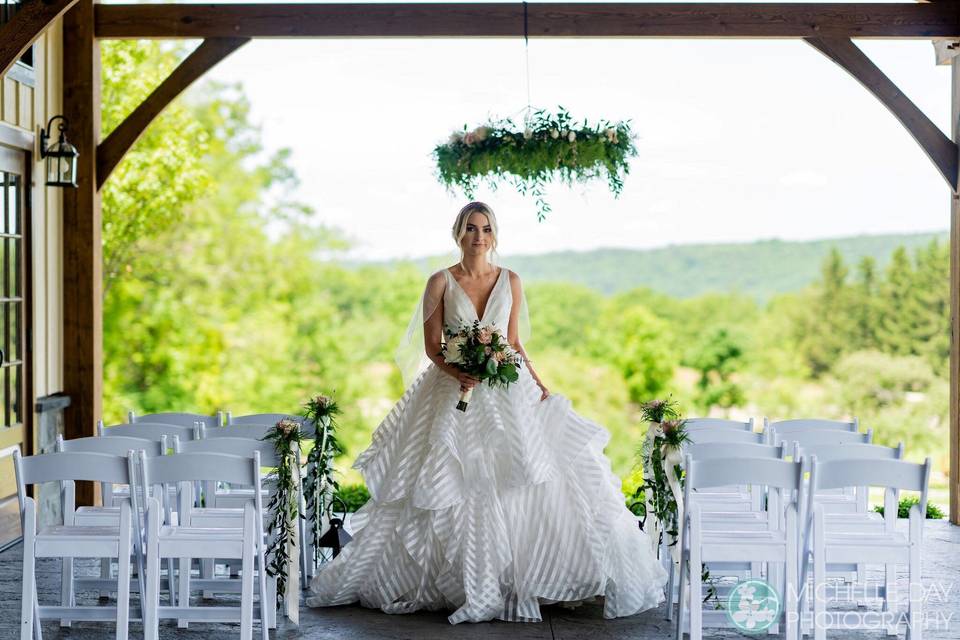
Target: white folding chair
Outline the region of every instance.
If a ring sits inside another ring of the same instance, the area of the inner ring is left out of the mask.
[[[62,482],[72,490],[73,481],[130,483],[127,458],[107,454],[86,452],[56,453],[24,457],[16,450],[14,458],[23,535],[23,557],[20,640],[32,640],[41,636],[39,624],[44,619],[99,621],[116,619],[116,639],[124,640],[128,637],[129,607],[133,531],[130,502],[120,503],[117,526],[75,526],[67,523],[38,529],[36,503],[27,493],[26,486],[48,482]],[[92,557],[114,557],[118,559],[119,570],[116,584],[117,602],[116,607],[76,606],[72,598],[58,606],[39,606],[36,584],[36,558],[63,558]]]
[[[223,417],[221,412],[214,416],[202,414],[175,412],[167,412],[148,414],[138,416],[131,409],[128,413],[128,423],[155,423],[176,425],[180,426],[193,427],[198,423],[208,427],[213,427],[220,426],[223,422]]]
[[[811,487],[805,537],[812,541],[804,547],[810,549],[812,562],[802,564],[800,584],[806,586],[807,567],[812,565],[814,608],[812,619],[806,619],[804,626],[813,626],[815,640],[825,640],[827,628],[849,629],[857,620],[840,612],[827,611],[827,572],[853,564],[875,563],[885,565],[884,585],[877,590],[883,601],[884,624],[888,626],[888,633],[895,632],[896,615],[894,611],[896,564],[908,566],[910,588],[909,593],[907,636],[910,640],[919,640],[922,636],[922,610],[921,567],[922,530],[926,512],[927,496],[931,463],[929,457],[922,465],[893,459],[838,459],[821,463],[812,456],[810,483]],[[837,531],[829,526],[825,509],[820,502],[820,491],[856,486],[871,486],[885,489],[884,527],[878,531]],[[914,491],[920,494],[919,504],[910,508],[908,534],[896,530],[899,491]],[[864,628],[876,628],[875,620],[860,616]]]
[[[235,417],[228,411],[226,414],[226,425],[268,425],[272,426],[283,419],[288,419],[303,423],[303,417],[297,415],[281,413],[270,413],[252,414]]]
[[[203,507],[186,506],[179,520],[184,526],[207,528],[239,528],[242,523],[244,505],[253,499],[253,486],[243,493],[246,498],[241,501],[240,490],[247,487],[232,487],[228,492],[219,492],[216,487],[218,482],[204,482],[204,494],[207,498]],[[246,438],[215,438],[182,442],[174,440],[175,453],[219,453],[251,458],[258,453],[262,467],[277,467],[279,463],[272,443]],[[211,598],[217,593],[235,593],[239,581],[214,578],[215,558],[205,558],[200,561],[200,579],[193,582],[190,574],[191,558],[180,558],[179,589],[180,606],[189,606],[189,598],[192,588],[202,589],[205,598]],[[263,600],[268,603],[276,603],[276,577],[267,576],[268,593]],[[276,606],[268,606],[266,612],[270,628],[276,628]],[[269,488],[261,486],[261,500],[269,501],[270,493]],[[264,566],[264,548],[258,547],[258,567]],[[270,515],[264,510],[264,526],[269,525]],[[301,539],[303,539],[303,525],[300,521]]]
[[[846,421],[819,419],[793,419],[770,422],[765,416],[764,421],[764,431],[771,429],[780,433],[781,436],[807,430],[831,430],[850,431],[855,432],[859,431],[859,419],[855,418],[850,421]]]
[[[147,456],[162,455],[165,449],[166,437],[157,442],[147,439],[121,436],[108,438],[88,437],[66,440],[58,434],[56,445],[56,452],[82,452],[108,454],[125,458],[130,450],[143,450]],[[87,506],[75,507],[74,487],[72,482],[61,482],[61,490],[64,525],[114,527],[119,526],[121,506]],[[79,588],[96,588],[104,598],[110,596],[112,586],[117,582],[111,578],[111,558],[101,558],[101,575],[99,579],[75,578],[72,558],[62,558],[61,600],[64,607],[73,602],[75,591]],[[112,483],[103,482],[101,486],[101,496],[113,495]],[[172,561],[168,566],[169,588],[174,589]],[[69,627],[71,621],[63,619],[60,626]],[[124,490],[129,497],[129,490],[127,485]]]
[[[262,558],[263,538],[263,510],[260,495],[260,464],[259,451],[250,458],[218,453],[182,453],[177,455],[148,458],[142,454],[138,456],[140,472],[136,480],[142,494],[148,486],[173,484],[177,486],[181,512],[186,512],[192,499],[193,482],[222,481],[255,486],[254,499],[245,505],[241,528],[209,528],[178,525],[161,525],[160,504],[154,497],[148,499],[145,533],[143,547],[147,565],[144,620],[145,640],[157,640],[159,619],[166,618],[199,622],[239,622],[241,640],[252,640],[254,579],[258,557]],[[164,558],[192,557],[204,558],[235,558],[241,560],[241,607],[204,606],[200,607],[179,606],[174,602],[165,607],[159,604],[160,561]],[[263,640],[268,640],[268,626],[266,618],[266,573],[261,565],[259,580],[260,605],[258,615]],[[134,510],[139,513],[138,491],[132,491]],[[137,453],[129,459],[132,467]]]
[[[754,431],[754,419],[752,418],[746,421],[742,421],[714,418],[689,418],[684,421],[687,431],[696,430],[705,428],[728,429],[748,431],[750,432]]]
[[[691,505],[685,514],[682,532],[680,571],[680,603],[676,631],[677,640],[688,630],[691,640],[701,640],[704,626],[729,626],[725,611],[703,611],[701,569],[702,564],[733,562],[760,562],[784,565],[782,584],[771,585],[783,589],[785,640],[798,639],[796,586],[798,574],[798,555],[797,502],[805,499],[802,463],[766,458],[718,458],[696,461],[687,455],[686,462],[685,504]],[[766,506],[768,526],[766,530],[744,530],[734,525],[727,530],[704,527],[702,508],[692,497],[693,493],[705,488],[738,484],[761,485],[768,487]],[[782,508],[785,512],[782,519],[779,514]]]
[[[271,430],[275,427],[275,423],[271,424],[232,424],[219,427],[211,427],[201,426],[198,439],[227,438],[242,438],[260,440]]]
[[[767,521],[768,512],[762,509],[767,489],[759,484],[748,487],[752,497],[751,510],[742,510],[743,503],[739,498],[743,488],[738,486],[712,488],[708,491],[701,490],[690,496],[690,500],[700,506],[705,530],[716,529],[742,528],[761,531],[769,528]],[[713,443],[690,443],[682,451],[693,460],[726,459],[745,457],[768,459],[785,459],[786,447],[757,444]],[[738,562],[734,563],[714,563],[708,567],[711,576],[761,577],[761,564],[757,562]],[[667,592],[675,599],[675,568],[671,561],[668,570]],[[667,620],[673,620],[673,606],[667,606]],[[727,495],[732,495],[737,498],[731,501]],[[684,508],[691,508],[686,503]]]

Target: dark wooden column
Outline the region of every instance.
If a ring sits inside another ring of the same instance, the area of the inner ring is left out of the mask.
[[[64,326],[63,345],[63,390],[72,400],[65,414],[66,438],[94,435],[96,422],[102,414],[102,281],[101,204],[96,185],[96,150],[100,135],[100,50],[94,35],[94,0],[80,0],[65,16],[63,24],[63,110],[69,121],[69,139],[80,151],[77,173],[78,189],[65,189],[63,201],[63,303]],[[77,504],[92,504],[95,499],[95,487],[90,483],[78,483]]]

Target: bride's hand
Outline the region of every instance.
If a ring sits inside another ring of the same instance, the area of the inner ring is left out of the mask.
[[[541,395],[540,402],[546,399],[550,396],[550,392],[542,383],[538,381],[537,384],[540,389],[542,393]]]
[[[475,387],[479,380],[465,373],[460,372],[457,377],[460,384],[461,391],[465,391]]]

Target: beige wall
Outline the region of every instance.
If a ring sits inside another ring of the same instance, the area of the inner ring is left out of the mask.
[[[33,347],[33,369],[34,397],[40,397],[62,390],[62,369],[61,222],[62,190],[55,188],[45,188],[43,164],[37,152],[35,139],[32,154],[32,195]],[[38,127],[44,126],[50,116],[61,112],[61,24],[59,20],[37,41],[34,53],[35,86],[31,87],[5,76],[0,83],[0,121],[22,133],[36,135]],[[30,407],[34,405],[33,399],[26,399]]]

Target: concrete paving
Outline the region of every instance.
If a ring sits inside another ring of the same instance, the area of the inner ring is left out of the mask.
[[[495,622],[449,626],[444,612],[423,612],[405,615],[389,615],[355,605],[318,609],[302,608],[300,628],[284,623],[270,636],[279,639],[328,640],[447,639],[582,640],[641,640],[673,638],[672,626],[665,619],[665,606],[628,618],[606,620],[602,618],[602,601],[570,609],[556,605],[543,607],[544,619],[542,623],[513,623]],[[924,585],[927,595],[926,612],[933,617],[924,632],[926,640],[955,640],[960,637],[960,529],[942,521],[929,521],[925,534],[923,563]],[[21,550],[19,545],[0,554],[0,640],[19,638]],[[194,624],[188,629],[177,629],[174,623],[165,623],[160,630],[160,639],[181,640],[224,640],[238,638],[237,625],[219,624]],[[106,623],[75,623],[71,629],[61,629],[55,620],[43,623],[43,636],[48,640],[90,640],[114,637],[114,627]],[[43,560],[38,565],[40,602],[53,604],[59,595],[59,560]],[[881,631],[828,631],[828,639],[885,638]],[[744,637],[732,630],[707,629],[704,636],[716,638]],[[79,570],[90,575],[96,575],[97,565],[85,560]],[[131,638],[143,637],[140,623],[131,623]],[[82,604],[95,604],[95,594],[79,594]],[[877,602],[867,603],[868,608],[876,608]],[[847,608],[859,610],[855,602]]]

